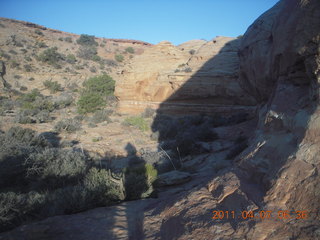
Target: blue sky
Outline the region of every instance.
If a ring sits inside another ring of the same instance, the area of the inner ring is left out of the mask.
[[[80,34],[84,33],[101,37],[131,39],[140,40],[152,43],[157,43],[163,40],[167,40],[177,45],[186,41],[194,39],[204,39],[209,40],[217,36],[237,36],[244,33],[251,23],[259,16],[274,5],[279,0],[160,0],[85,0],[0,0],[0,16],[10,18],[32,22],[51,28],[73,33]]]

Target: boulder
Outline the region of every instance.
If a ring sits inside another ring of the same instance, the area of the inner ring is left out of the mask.
[[[156,181],[156,185],[159,187],[177,185],[182,184],[187,182],[191,180],[191,175],[188,173],[175,170],[176,171],[172,171],[158,175],[158,179]]]

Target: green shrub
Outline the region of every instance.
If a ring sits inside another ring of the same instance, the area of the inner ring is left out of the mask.
[[[0,134],[0,142],[1,146],[0,151],[0,188],[4,187],[7,188],[11,187],[20,186],[24,184],[25,180],[25,170],[24,162],[28,155],[34,152],[39,151],[48,145],[48,143],[43,137],[39,137],[34,130],[17,127],[12,127],[6,132]]]
[[[114,92],[115,82],[109,75],[105,74],[102,75],[90,78],[83,83],[84,88],[77,104],[79,113],[83,113],[94,112],[102,107],[106,105],[106,100],[107,96],[113,95]]]
[[[38,215],[41,208],[44,203],[46,199],[44,194],[40,194],[35,192],[30,192],[26,194],[22,194],[11,192],[4,193],[0,193],[0,232],[8,230],[13,227],[15,227],[28,219]]]
[[[65,131],[71,133],[69,132],[74,132],[80,130],[81,126],[80,127],[80,122],[74,119],[67,119],[69,118],[61,120],[54,126],[55,131],[60,132]]]
[[[37,41],[35,45],[36,47],[43,48],[47,48],[48,47],[45,43],[41,41]]]
[[[82,93],[77,103],[78,108],[78,112],[81,114],[90,113],[90,112],[94,112],[102,108],[106,104],[102,96],[95,94],[97,93],[91,92],[84,92],[86,93]]]
[[[109,116],[111,113],[110,111],[102,110],[98,110],[98,112],[97,110],[91,118],[90,121],[96,124],[99,123],[106,121],[109,122],[111,121],[109,117]]]
[[[36,29],[35,32],[37,35],[43,36],[44,35],[43,32],[38,29]]]
[[[32,72],[33,69],[32,69],[31,65],[27,64],[25,64],[24,67],[26,72]]]
[[[89,92],[93,92],[98,94],[99,95],[104,96],[113,95],[115,86],[115,82],[109,75],[105,74],[102,75],[90,78],[83,83],[84,88],[85,86],[85,91]]]
[[[90,193],[91,202],[93,202],[97,205],[105,206],[112,202],[124,199],[124,187],[119,180],[120,184],[116,184],[115,182],[111,181],[111,175],[108,171],[103,169],[99,170],[95,168],[91,168],[87,174],[84,179],[84,186],[86,190]]]
[[[56,81],[53,81],[47,80],[43,82],[44,87],[48,88],[52,94],[58,92],[58,91],[62,91],[62,88],[60,84]]]
[[[96,55],[95,54],[92,58],[92,60],[96,62],[100,62],[102,60],[100,56]]]
[[[76,57],[72,54],[68,54],[66,57],[66,61],[71,64],[75,64],[77,61]]]
[[[95,71],[97,71],[95,66],[91,66],[93,67],[90,67],[90,72],[95,73],[97,72]]]
[[[72,104],[74,99],[73,98],[70,94],[68,94],[62,93],[60,96],[56,97],[54,101],[54,105],[58,107],[56,108],[64,108],[71,105]]]
[[[63,55],[58,52],[57,51],[58,48],[57,47],[54,47],[44,50],[41,54],[40,53],[37,59],[42,62],[44,62],[58,68],[59,67],[58,63],[60,62],[58,61],[64,60],[64,59]]]
[[[25,86],[21,86],[20,89],[20,91],[27,91],[29,89]]]
[[[154,191],[153,186],[154,181],[157,179],[157,170],[150,164],[144,164],[142,165],[133,167],[125,169],[125,183],[126,195],[126,199],[131,200],[149,197],[153,192]]]
[[[77,56],[84,59],[88,60],[92,60],[96,55],[97,57],[97,48],[94,46],[81,46],[77,52]]]
[[[54,148],[46,148],[42,152],[32,153],[29,157],[26,162],[27,170],[27,174],[28,178],[34,181],[41,181],[44,186],[51,189],[64,186],[72,182],[76,183],[80,179],[83,177],[86,171],[87,167],[86,157],[81,152],[77,152],[70,150]]]
[[[30,114],[28,110],[21,110],[23,111],[19,111],[16,115],[15,118],[15,122],[22,124],[28,124],[35,123],[36,121],[30,117]]]
[[[15,55],[17,55],[17,52],[15,50],[11,49],[10,51],[9,49],[9,53]]]
[[[28,56],[25,56],[24,59],[29,62],[33,61],[32,60],[32,58]]]
[[[87,46],[97,46],[98,44],[95,40],[95,36],[93,36],[85,34],[81,34],[79,38],[78,38],[76,42],[80,45]]]
[[[13,68],[19,68],[20,64],[14,60],[12,60],[10,64],[10,67]]]
[[[131,116],[133,117],[129,117],[124,120],[123,124],[126,125],[134,126],[141,130],[142,131],[147,131],[149,129],[149,125],[145,119],[140,116]]]
[[[130,47],[128,47],[124,50],[128,53],[134,54],[135,52],[134,48]]]
[[[124,58],[124,56],[120,54],[116,54],[115,56],[115,60],[119,62],[123,62]]]
[[[72,43],[72,38],[70,37],[65,37],[64,40],[69,43]]]
[[[36,110],[46,110],[50,112],[57,108],[57,106],[51,101],[43,96],[38,90],[39,89],[34,89],[29,93],[27,93],[21,96],[18,100],[18,101],[23,109]]]
[[[21,101],[26,102],[31,102],[35,101],[37,97],[43,97],[43,96],[38,89],[34,88],[36,89],[34,89],[30,92],[23,95],[22,96],[20,99]]]
[[[196,51],[193,49],[192,49],[188,52],[192,55],[194,55]]]
[[[118,65],[117,62],[111,59],[105,59],[104,58],[103,63],[109,66],[110,67],[116,67]]]
[[[4,50],[0,50],[0,56],[8,60],[12,59],[11,58],[11,56],[3,51]]]

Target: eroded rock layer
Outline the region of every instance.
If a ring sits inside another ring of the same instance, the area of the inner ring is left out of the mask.
[[[142,112],[146,107],[157,108],[161,105],[161,111],[173,113],[223,113],[230,112],[230,109],[241,111],[246,111],[247,107],[255,104],[254,99],[245,93],[240,87],[237,81],[239,64],[238,53],[239,39],[223,37],[218,37],[209,42],[201,41],[191,41],[177,47],[168,42],[162,42],[147,49],[142,55],[134,57],[129,65],[122,73],[122,80],[117,82],[115,95],[119,98],[119,111],[125,113],[129,113],[133,114]]]

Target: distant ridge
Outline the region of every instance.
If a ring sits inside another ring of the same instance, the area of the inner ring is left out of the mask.
[[[76,34],[62,31],[54,29],[48,28],[44,26],[30,22],[19,20],[6,18],[0,17],[0,20],[8,22],[17,23],[23,25],[27,27],[44,30],[52,32],[57,33],[69,34],[73,36],[77,36],[80,34]],[[130,43],[135,44],[148,46],[152,46],[153,44],[144,41],[129,39],[118,39],[99,37],[95,37],[97,38],[106,39],[104,40],[110,41],[124,43]]]

